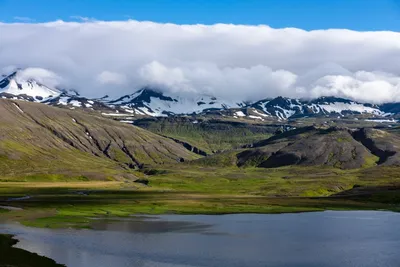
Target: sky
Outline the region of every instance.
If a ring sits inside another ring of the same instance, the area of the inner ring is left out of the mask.
[[[144,86],[151,86],[165,92],[177,94],[192,93],[209,94],[237,100],[251,101],[281,95],[290,97],[311,98],[323,95],[331,95],[350,98],[358,101],[380,103],[400,100],[400,0],[332,0],[328,1],[308,0],[247,0],[243,1],[225,0],[214,1],[152,0],[0,0],[0,74],[5,74],[18,67],[24,69],[20,76],[35,78],[50,86],[76,89],[86,96],[119,95],[132,93]]]
[[[19,21],[44,22],[58,20],[76,20],[80,17],[101,20],[121,20],[132,19],[141,21],[146,20],[163,23],[190,24],[206,24],[225,23],[253,25],[265,24],[275,28],[294,27],[308,30],[338,28],[367,31],[372,30],[400,30],[400,0],[329,0],[325,1],[311,0],[195,0],[188,1],[184,0],[0,0],[0,21],[7,22]]]
[[[218,23],[255,25],[260,24],[265,24],[275,28],[294,27],[309,30],[317,29],[340,28],[366,31],[367,30],[400,30],[400,0],[328,0],[324,1],[316,0],[195,0],[188,1],[184,0],[0,0],[0,21],[7,22],[19,21],[44,22],[58,20],[68,21],[83,18],[102,20],[121,20],[132,19],[141,21],[146,20],[164,23],[189,24],[213,24]]]

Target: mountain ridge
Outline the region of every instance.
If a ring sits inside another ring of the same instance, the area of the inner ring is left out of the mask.
[[[252,102],[240,101],[230,101],[209,95],[193,93],[182,93],[178,94],[168,93],[149,87],[145,87],[131,94],[112,99],[108,97],[98,98],[89,98],[79,95],[77,91],[55,89],[38,82],[34,78],[22,79],[18,74],[18,70],[0,80],[0,98],[15,99],[43,103],[49,105],[73,109],[80,108],[102,112],[105,116],[159,117],[186,115],[205,115],[216,111],[221,112],[221,116],[229,116],[236,119],[243,118],[262,121],[266,119],[285,120],[306,117],[321,117],[357,115],[365,115],[375,118],[396,117],[400,115],[400,103],[386,103],[379,105],[368,103],[363,103],[344,98],[329,96],[324,96],[313,99],[298,99],[279,96],[275,98],[268,98]]]

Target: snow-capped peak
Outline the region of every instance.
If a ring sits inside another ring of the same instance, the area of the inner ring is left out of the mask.
[[[262,100],[254,103],[250,107],[261,111],[267,115],[271,115],[283,120],[293,117],[325,115],[334,115],[359,114],[365,113],[375,115],[382,116],[386,113],[381,110],[379,106],[375,105],[359,103],[351,100],[334,97],[322,97],[312,100],[300,100],[281,97],[279,97],[272,99]]]
[[[283,97],[261,100],[253,103],[229,101],[214,96],[196,93],[177,93],[165,92],[151,88],[143,88],[131,94],[112,100],[107,96],[95,99],[90,99],[80,95],[76,90],[62,90],[43,84],[41,78],[26,74],[26,70],[18,70],[8,75],[0,76],[0,98],[18,99],[43,103],[49,105],[73,109],[80,108],[94,110],[110,115],[127,116],[162,116],[196,114],[219,114],[223,116],[231,116],[237,119],[254,119],[265,120],[265,118],[282,120],[312,116],[331,116],[340,117],[350,115],[359,115],[363,114],[380,117],[400,116],[400,103],[390,103],[379,105],[366,104],[347,99],[330,96],[326,96],[311,100],[302,100]]]
[[[0,80],[0,95],[8,98],[12,97],[25,99],[37,102],[41,102],[45,100],[50,98],[59,96],[62,92],[60,90],[51,88],[45,85],[40,83],[34,79],[30,78],[26,80],[21,74],[20,76],[20,71],[16,71],[11,74]]]
[[[198,113],[212,109],[221,109],[236,108],[244,106],[244,103],[237,103],[230,101],[221,100],[213,96],[190,93],[178,93],[180,94],[165,93],[149,88],[144,88],[130,95],[127,95],[115,100],[107,102],[111,105],[117,105],[129,112],[135,111],[133,112],[145,115],[144,114],[152,116],[166,116],[172,114],[187,114]]]

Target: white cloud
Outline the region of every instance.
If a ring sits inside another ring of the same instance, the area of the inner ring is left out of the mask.
[[[306,31],[294,28],[274,29],[264,25],[254,26],[219,24],[209,26],[203,25],[189,25],[161,24],[150,22],[127,21],[113,22],[95,21],[83,18],[84,22],[68,22],[58,21],[40,24],[24,23],[8,24],[0,23],[0,70],[9,66],[36,67],[50,70],[63,78],[62,85],[69,88],[74,88],[89,96],[98,96],[106,94],[116,96],[133,92],[143,86],[148,85],[175,92],[186,91],[212,94],[236,100],[253,100],[281,95],[293,97],[316,97],[322,95],[333,95],[371,102],[400,101],[400,70],[397,65],[400,60],[400,32],[359,32],[347,30],[328,30]]]
[[[34,79],[40,83],[44,84],[52,88],[56,88],[58,86],[62,84],[63,80],[62,78],[53,72],[45,69],[39,68],[27,68],[18,72],[18,75],[20,79],[26,80],[30,79]]]
[[[253,100],[263,96],[267,90],[276,91],[286,94],[291,94],[290,89],[295,83],[297,76],[290,72],[283,70],[272,71],[269,67],[260,65],[248,68],[234,67],[219,67],[214,64],[184,64],[179,67],[168,67],[156,61],[154,61],[140,69],[139,73],[145,84],[158,88],[163,87],[175,92],[184,91],[211,94],[217,94],[226,98],[230,98],[244,100]]]
[[[311,97],[314,97],[324,95],[332,95],[350,98],[365,102],[391,102],[400,100],[400,86],[399,78],[389,77],[385,75],[381,76],[374,73],[361,71],[356,73],[352,76],[332,75],[325,76],[319,79],[311,88]]]
[[[153,87],[166,87],[172,89],[176,89],[180,90],[187,89],[191,89],[188,81],[185,77],[185,75],[182,69],[175,67],[169,68],[158,62],[154,61],[145,65],[139,70],[139,74],[141,78],[143,78],[145,84],[148,84]]]
[[[125,75],[113,72],[107,71],[102,71],[97,77],[97,81],[102,84],[109,84],[120,85],[124,85],[127,83],[127,79]]]

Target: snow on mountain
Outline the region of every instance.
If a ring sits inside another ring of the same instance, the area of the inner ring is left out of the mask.
[[[4,76],[0,81],[0,98],[7,98],[43,103],[49,105],[64,107],[71,108],[69,109],[81,108],[105,110],[110,109],[100,100],[90,99],[80,96],[78,92],[74,90],[60,90],[51,88],[31,78],[27,79],[22,75],[20,75],[20,71],[16,71],[11,74]]]
[[[380,110],[379,106],[368,104],[364,104],[346,99],[331,97],[323,97],[308,101],[281,97],[277,97],[277,98],[255,102],[251,107],[256,109],[265,114],[274,116],[281,120],[284,120],[293,117],[325,115],[338,115],[361,114],[370,114],[379,116],[383,116],[387,115],[384,111]]]
[[[369,104],[364,104],[353,101],[347,99],[331,97],[322,97],[311,101],[313,105],[317,105],[324,111],[327,113],[333,113],[344,114],[350,112],[366,113],[383,116],[385,113],[380,110],[378,106]]]
[[[106,111],[115,112],[115,110],[107,105],[100,99],[90,99],[83,97],[78,94],[71,94],[71,91],[64,92],[56,97],[51,98],[44,101],[42,103],[49,105],[60,107],[65,107],[71,109],[79,108],[86,109],[101,111]]]
[[[153,116],[166,116],[176,114],[185,114],[200,113],[207,110],[237,108],[245,106],[245,103],[236,103],[232,101],[224,101],[212,96],[185,93],[183,94],[169,94],[163,93],[147,88],[140,90],[131,95],[127,95],[113,101],[110,101],[106,104],[113,106],[117,106],[130,113],[135,113]]]
[[[17,71],[0,80],[0,97],[5,98],[17,99],[35,102],[39,102],[49,105],[73,109],[78,108],[100,111],[105,116],[123,117],[130,116],[164,116],[186,114],[214,113],[223,116],[230,116],[237,119],[250,119],[263,121],[269,119],[288,120],[286,119],[310,116],[339,116],[361,114],[365,114],[378,117],[400,116],[400,103],[391,103],[379,105],[364,104],[346,99],[334,97],[322,97],[311,100],[303,100],[280,97],[262,100],[252,103],[228,101],[212,96],[193,93],[183,93],[177,94],[165,93],[149,88],[142,89],[132,94],[121,97],[115,100],[110,100],[108,96],[98,99],[90,99],[80,95],[74,90],[67,91],[51,88],[31,78],[27,79]]]
[[[60,95],[61,91],[47,87],[47,86],[40,83],[33,79],[24,79],[20,76],[18,70],[10,75],[7,76],[0,81],[0,95],[5,98],[8,98],[12,96],[19,99],[23,99],[32,101],[37,102],[41,102],[46,100]]]

